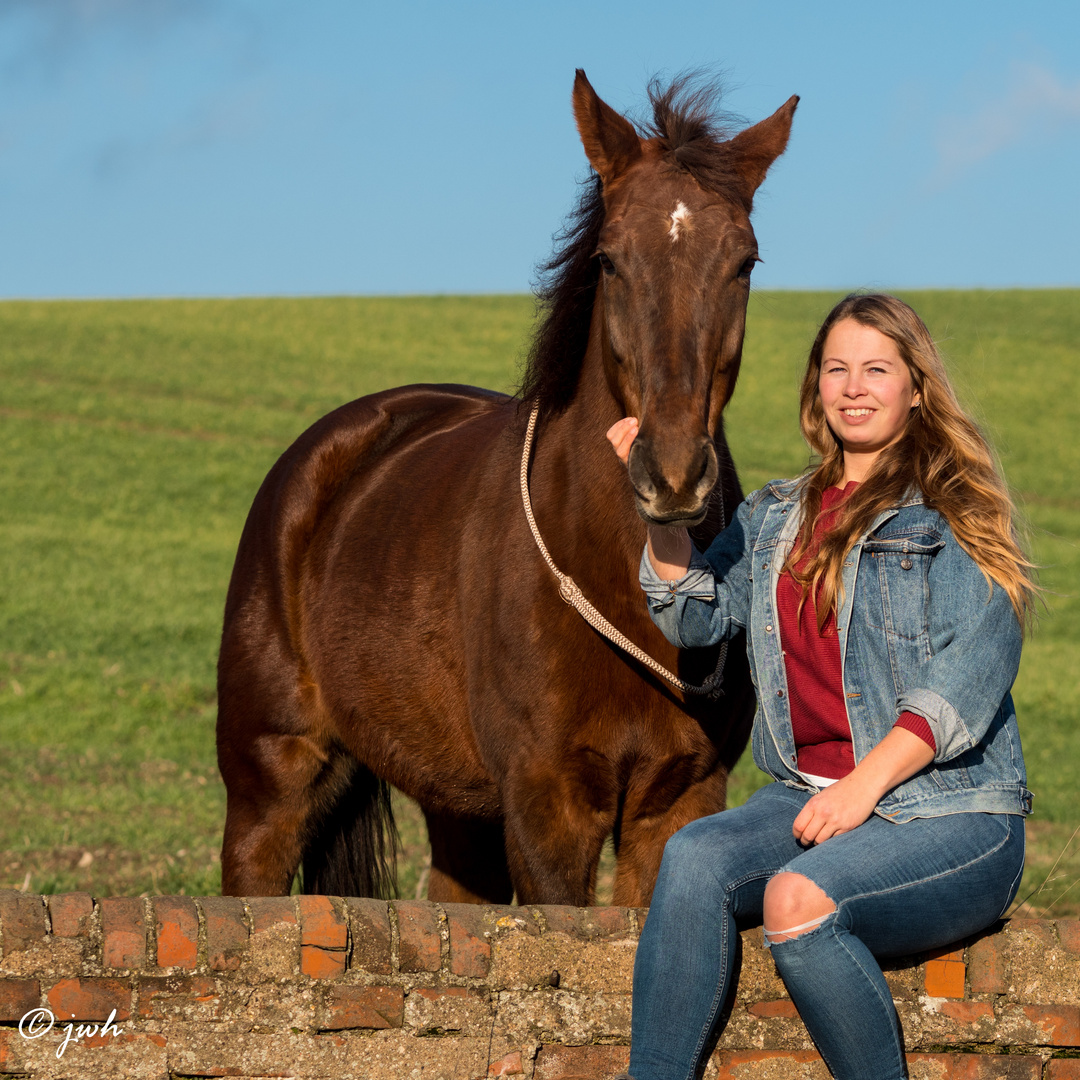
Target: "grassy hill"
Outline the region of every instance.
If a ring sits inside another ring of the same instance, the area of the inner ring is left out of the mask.
[[[511,390],[527,343],[534,307],[529,297],[0,303],[0,546],[5,553],[0,623],[0,885],[40,891],[79,888],[100,892],[215,892],[224,796],[214,757],[214,667],[222,606],[235,546],[252,496],[275,457],[314,419],[345,401],[387,386],[413,381],[454,381]],[[1080,291],[906,293],[943,345],[962,397],[992,436],[1030,525],[1033,549],[1048,591],[1047,614],[1027,649],[1015,692],[1036,801],[1026,892],[1036,888],[1080,821],[1069,787],[1080,755],[1076,661],[1080,622]],[[761,293],[752,297],[742,375],[726,424],[746,489],[802,469],[807,456],[796,429],[796,390],[808,344],[835,294]],[[1080,860],[1073,845],[1033,906],[1060,914],[1080,911]],[[403,891],[413,891],[423,874],[422,836],[410,825]],[[734,799],[743,800],[759,781],[746,759],[735,772]]]

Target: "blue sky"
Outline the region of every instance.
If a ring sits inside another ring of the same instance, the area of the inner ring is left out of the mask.
[[[0,0],[0,297],[525,292],[587,169],[568,104],[574,69],[581,65],[600,94],[619,110],[640,109],[649,77],[703,66],[725,74],[727,107],[752,123],[772,112],[793,92],[802,95],[790,146],[759,193],[754,220],[765,262],[754,274],[757,287],[828,288],[1080,285],[1080,6],[1075,0],[875,3],[655,2],[438,3],[319,0]]]

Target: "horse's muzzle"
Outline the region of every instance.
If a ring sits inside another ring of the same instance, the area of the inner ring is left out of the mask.
[[[719,475],[718,459],[713,441],[708,437],[688,443],[682,442],[663,447],[662,454],[653,439],[639,435],[631,448],[628,463],[629,476],[635,492],[638,513],[650,525],[693,528],[703,520],[708,508],[708,500]]]

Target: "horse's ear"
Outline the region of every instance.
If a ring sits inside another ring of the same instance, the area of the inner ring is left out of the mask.
[[[588,160],[605,185],[621,174],[642,155],[641,141],[632,124],[599,98],[582,69],[577,69],[573,92],[573,105],[576,123]]]
[[[788,142],[793,116],[800,98],[795,94],[770,117],[740,133],[725,144],[741,179],[744,194],[748,207],[752,202],[754,194],[764,179],[770,166],[784,151]]]

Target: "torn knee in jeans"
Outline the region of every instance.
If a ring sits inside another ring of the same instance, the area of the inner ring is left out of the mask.
[[[764,910],[764,930],[766,946],[790,940],[818,927],[837,910],[835,903],[813,882],[802,875],[788,871],[777,874],[769,882],[766,888]]]

